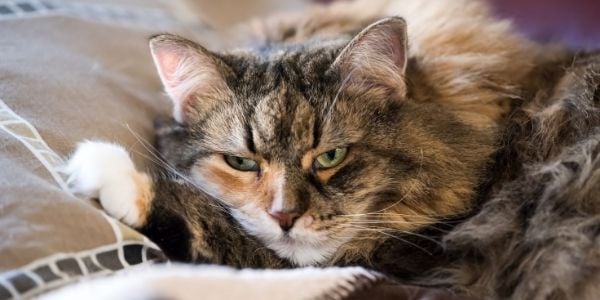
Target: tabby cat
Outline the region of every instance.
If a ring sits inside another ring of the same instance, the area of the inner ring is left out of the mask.
[[[165,34],[150,39],[150,48],[161,80],[173,105],[173,119],[157,123],[157,145],[163,167],[148,174],[136,170],[126,151],[121,146],[100,142],[82,142],[67,165],[74,191],[97,197],[107,212],[144,233],[161,247],[169,258],[180,261],[217,263],[241,267],[288,267],[314,265],[363,265],[402,280],[419,284],[444,286],[478,296],[499,298],[512,296],[551,297],[539,291],[543,282],[519,294],[518,280],[510,287],[499,273],[484,278],[477,266],[485,266],[486,255],[475,250],[476,239],[461,251],[457,230],[485,217],[472,216],[483,210],[481,205],[497,194],[501,183],[517,177],[498,171],[501,145],[511,116],[540,86],[530,79],[543,72],[541,47],[515,34],[507,21],[495,20],[482,0],[405,0],[397,1],[362,1],[322,7],[301,15],[278,16],[253,23],[243,35],[251,37],[248,46],[218,54],[182,37]]]

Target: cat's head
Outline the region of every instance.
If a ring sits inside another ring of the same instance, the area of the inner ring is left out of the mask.
[[[295,45],[276,45],[259,49],[222,54],[213,53],[193,42],[171,35],[161,35],[151,39],[151,50],[163,84],[174,105],[174,118],[182,125],[177,138],[168,148],[167,159],[190,177],[198,187],[231,208],[232,215],[249,232],[280,255],[300,265],[323,263],[344,252],[369,249],[377,241],[399,234],[409,234],[443,218],[466,212],[472,203],[473,191],[493,145],[489,132],[467,125],[452,110],[436,101],[434,88],[425,98],[417,99],[412,89],[423,88],[416,74],[418,70],[410,67],[405,22],[399,18],[388,18],[370,25],[352,39]]]

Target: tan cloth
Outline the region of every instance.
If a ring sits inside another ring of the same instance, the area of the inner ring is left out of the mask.
[[[150,140],[153,134],[152,121],[158,114],[168,114],[169,107],[154,69],[147,45],[147,38],[161,26],[161,31],[182,32],[160,3],[153,1],[133,1],[127,6],[66,1],[45,6],[39,1],[20,1],[21,5],[0,3],[0,118],[0,299],[22,296],[28,297],[87,275],[107,274],[117,270],[156,259],[162,256],[155,246],[144,237],[98,210],[90,200],[78,199],[68,193],[66,179],[60,172],[61,163],[79,140],[97,139],[117,142],[130,149],[139,166],[146,165],[148,152],[137,139]]]

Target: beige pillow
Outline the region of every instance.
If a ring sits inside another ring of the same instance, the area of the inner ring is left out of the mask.
[[[143,143],[151,143],[154,117],[169,112],[169,103],[164,97],[147,46],[147,38],[155,32],[166,31],[187,34],[159,1],[128,0],[117,2],[67,2],[21,1],[17,4],[0,4],[0,299],[28,297],[86,276],[105,274],[133,265],[161,259],[162,255],[156,246],[141,235],[106,215],[88,200],[79,199],[68,193],[65,177],[59,171],[61,163],[78,142],[84,139],[98,139],[117,142],[130,149],[138,165],[144,166],[149,154]]]

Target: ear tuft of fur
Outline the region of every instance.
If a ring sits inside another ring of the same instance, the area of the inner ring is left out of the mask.
[[[334,63],[334,65],[340,68],[343,80],[349,80],[358,83],[362,83],[382,85],[391,88],[401,96],[405,96],[406,92],[406,88],[404,80],[408,58],[407,33],[407,28],[405,20],[399,17],[390,17],[378,21],[370,25],[357,35],[342,51]]]

